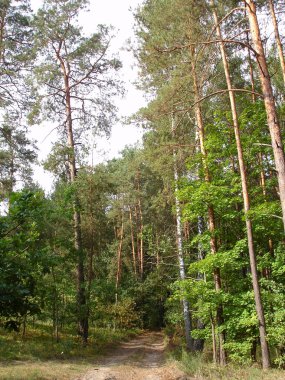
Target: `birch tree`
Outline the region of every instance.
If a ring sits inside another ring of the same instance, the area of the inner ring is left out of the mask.
[[[174,183],[175,198],[176,226],[176,241],[178,257],[179,269],[179,274],[181,281],[185,281],[186,277],[185,263],[184,259],[183,246],[182,221],[181,211],[181,207],[179,199],[177,194],[179,189],[178,185],[179,177],[177,163],[177,155],[175,147],[173,150],[173,161]],[[182,300],[183,314],[185,329],[186,346],[188,350],[193,350],[193,339],[191,333],[192,328],[191,323],[190,306],[188,300],[184,297]],[[173,115],[172,120],[171,130],[174,138],[175,134],[175,120]]]

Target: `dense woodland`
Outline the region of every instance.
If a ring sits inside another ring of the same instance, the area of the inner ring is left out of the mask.
[[[84,35],[78,23],[78,14],[88,6],[88,0],[46,0],[36,14],[32,13],[28,0],[0,0],[0,191],[2,206],[0,221],[0,320],[3,329],[25,331],[31,324],[42,323],[50,326],[50,334],[59,341],[67,325],[82,338],[80,344],[87,345],[90,327],[114,329],[165,329],[171,340],[177,340],[189,351],[207,351],[216,364],[258,362],[265,368],[285,365],[285,161],[283,143],[285,122],[284,1],[264,0],[145,0],[134,13],[134,36],[131,48],[139,66],[138,87],[144,91],[149,103],[129,120],[145,129],[143,141],[138,147],[126,147],[119,158],[94,166],[87,165],[91,153],[90,136],[108,135],[118,116],[113,99],[124,92],[120,77],[121,62],[108,52],[113,30],[100,24],[92,36]],[[33,166],[37,159],[37,151],[27,132],[31,124],[38,125],[47,120],[56,126],[59,138],[43,166],[55,175],[54,191],[48,195],[32,180]]]

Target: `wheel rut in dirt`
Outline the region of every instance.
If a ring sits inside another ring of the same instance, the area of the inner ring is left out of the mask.
[[[100,361],[94,364],[94,369],[74,380],[191,380],[186,375],[173,364],[167,363],[165,356],[165,345],[163,335],[158,332],[147,332],[127,342],[123,343],[106,357]]]

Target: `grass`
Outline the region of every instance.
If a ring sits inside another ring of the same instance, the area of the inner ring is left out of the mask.
[[[0,365],[0,379],[3,380],[69,380],[74,379],[81,374],[88,371],[92,366],[85,363],[67,363],[55,361],[40,362],[30,361],[25,362],[11,362],[10,364]]]
[[[34,328],[29,327],[24,339],[21,334],[13,332],[11,333],[0,329],[0,379],[3,380],[66,380],[73,379],[81,373],[83,373],[94,367],[96,360],[109,349],[123,340],[135,335],[139,331],[131,330],[119,330],[96,328],[90,329],[90,336],[88,345],[83,347],[78,337],[73,334],[71,330],[67,331],[62,334],[58,343],[53,339],[50,332],[51,328],[47,325],[39,325]]]
[[[180,356],[179,364],[184,371],[198,380],[268,380],[285,380],[285,370],[273,369],[265,371],[256,365],[246,365],[242,366],[231,363],[224,367],[217,366],[212,363],[207,361],[201,354],[191,354],[184,352]],[[177,351],[175,355],[177,361]]]

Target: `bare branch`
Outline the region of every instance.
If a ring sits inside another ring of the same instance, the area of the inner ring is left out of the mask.
[[[243,46],[242,47],[250,49],[256,55],[254,56],[258,56],[258,54],[254,48],[249,44],[245,42],[237,40],[231,39],[214,39],[216,40],[203,41],[192,43],[187,44],[185,45],[175,46],[171,48],[167,49],[161,49],[157,47],[154,47],[154,51],[155,50],[162,53],[169,53],[178,50],[180,50],[191,47],[191,46],[208,45],[221,43],[225,43],[226,44],[231,43],[239,45]]]
[[[200,103],[206,99],[216,95],[228,92],[243,92],[251,94],[254,94],[258,96],[263,98],[263,95],[257,92],[249,90],[243,89],[234,89],[228,90],[230,89],[223,89],[225,90],[220,90],[213,93],[207,95],[203,97],[191,105],[190,109],[194,107],[196,104]]]

